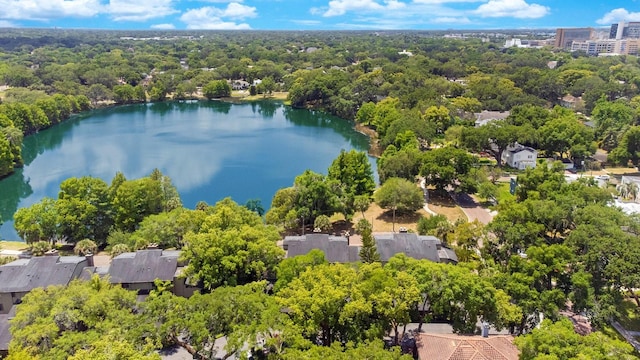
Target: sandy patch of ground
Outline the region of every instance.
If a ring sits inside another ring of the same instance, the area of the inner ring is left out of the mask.
[[[391,211],[386,211],[373,202],[365,214],[364,218],[373,224],[373,232],[391,232],[394,228],[396,232],[400,227],[404,227],[408,229],[417,230],[417,222],[422,217],[427,217],[431,216],[425,211],[421,209],[412,214],[402,216],[397,214],[396,215],[395,227],[393,224],[393,217]],[[353,216],[353,225],[357,224],[358,220],[362,219],[362,214],[359,212]]]

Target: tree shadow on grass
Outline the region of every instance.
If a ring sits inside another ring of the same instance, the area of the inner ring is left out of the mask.
[[[418,211],[410,213],[400,213],[396,212],[395,221],[396,224],[406,224],[417,223],[422,216]],[[389,210],[384,212],[377,216],[377,220],[389,223],[393,223],[393,211]]]
[[[457,205],[450,195],[446,192],[429,189],[429,203],[437,206],[448,207],[456,207]]]

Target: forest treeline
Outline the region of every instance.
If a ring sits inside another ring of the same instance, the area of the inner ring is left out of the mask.
[[[517,142],[544,150],[551,156],[575,158],[579,164],[599,146],[611,153],[610,161],[617,163],[637,162],[637,125],[640,100],[637,96],[640,74],[637,57],[627,56],[597,58],[550,49],[502,49],[497,42],[483,42],[479,39],[439,39],[424,33],[400,32],[378,33],[361,32],[293,33],[213,32],[189,36],[178,34],[171,40],[134,40],[109,36],[100,41],[96,32],[65,32],[61,39],[85,37],[86,41],[56,42],[35,47],[32,42],[0,52],[0,85],[10,86],[2,95],[2,112],[8,119],[0,120],[0,127],[5,136],[0,141],[0,176],[10,173],[11,167],[20,165],[20,136],[16,129],[27,135],[65,118],[70,113],[101,104],[123,104],[137,102],[227,96],[230,89],[221,89],[219,81],[246,81],[249,87],[256,79],[261,91],[287,90],[292,106],[319,109],[349,120],[356,120],[376,130],[381,144],[380,154],[391,143],[398,152],[409,131],[426,144],[445,138],[468,149],[476,150],[489,147],[476,139],[469,140],[463,130],[473,126],[474,114],[482,110],[511,111],[510,128],[499,131],[503,135],[518,130]],[[399,156],[412,160],[402,164],[402,171],[417,172],[412,154],[405,151],[394,160],[395,167]],[[571,112],[548,111],[557,105],[571,106]],[[593,127],[583,129],[584,116],[592,116]],[[30,109],[7,109],[8,105],[17,103],[25,104]],[[41,39],[49,34],[39,36],[27,32],[30,39]],[[562,100],[568,94],[576,100]],[[500,143],[512,141],[512,135]]]
[[[182,248],[181,261],[188,263],[182,275],[203,291],[187,299],[172,295],[170,283],[158,282],[146,301],[136,303],[135,294],[100,278],[34,291],[24,297],[11,324],[13,336],[9,359],[39,359],[86,358],[104,354],[144,359],[157,358],[156,350],[178,345],[203,358],[214,356],[214,341],[225,336],[227,353],[243,353],[248,346],[258,358],[291,359],[401,358],[397,348],[385,349],[381,340],[387,336],[391,345],[400,344],[406,323],[448,322],[458,334],[475,333],[479,320],[520,335],[516,340],[524,360],[546,355],[558,358],[635,359],[631,346],[597,331],[587,336],[575,334],[572,324],[560,314],[567,309],[587,315],[595,330],[608,329],[608,322],[618,316],[629,290],[639,286],[636,274],[640,267],[639,220],[609,206],[610,194],[590,180],[565,183],[562,166],[530,169],[518,177],[520,185],[514,198],[499,205],[497,217],[486,227],[477,222],[442,222],[439,217],[427,218],[419,233],[437,235],[457,252],[460,262],[456,265],[413,259],[399,253],[383,265],[376,256],[375,243],[368,242],[372,225],[360,223],[355,227],[363,239],[360,264],[328,264],[320,250],[288,259],[279,244],[281,225],[291,221],[304,226],[304,216],[317,214],[314,226],[323,227],[321,219],[337,210],[325,201],[327,185],[343,190],[341,201],[359,192],[351,184],[364,184],[356,198],[370,193],[365,169],[357,182],[344,181],[342,175],[352,174],[364,154],[348,156],[344,153],[333,162],[328,181],[305,181],[317,176],[305,171],[288,191],[292,203],[287,211],[271,211],[266,225],[254,201],[242,206],[227,198],[213,205],[201,203],[193,210],[183,208],[168,178],[156,170],[147,178],[127,180],[118,174],[109,185],[96,178],[72,178],[63,182],[58,200],[46,199],[16,214],[16,228],[28,227],[34,249],[65,234],[67,240],[94,252],[98,243],[114,255],[146,247],[151,241],[164,248]],[[98,241],[100,226],[109,224],[105,240]],[[375,200],[382,207],[385,200],[376,193]],[[31,221],[20,220],[29,213]]]
[[[281,232],[311,225],[324,229],[329,218],[338,212],[347,220],[374,201],[387,210],[411,213],[422,205],[421,190],[414,184],[418,176],[438,192],[480,192],[484,198],[495,197],[503,151],[516,142],[536,148],[542,156],[593,166],[591,156],[599,148],[608,151],[610,163],[636,165],[640,155],[640,68],[637,57],[623,56],[597,58],[551,49],[503,49],[496,42],[435,38],[419,33],[286,33],[270,34],[221,32],[169,41],[113,39],[66,45],[18,46],[0,53],[0,83],[7,86],[0,107],[0,162],[7,171],[19,164],[21,138],[94,105],[195,98],[206,88],[216,97],[226,80],[265,81],[276,90],[288,91],[291,106],[322,110],[370,128],[381,155],[377,163],[382,187],[375,194],[365,154],[343,151],[324,175],[308,171],[295,178],[290,187],[278,191],[263,221],[261,204],[253,202],[242,207],[228,198],[213,206],[201,203],[194,209],[184,209],[170,180],[158,171],[143,179],[127,180],[119,173],[110,184],[93,178],[69,179],[62,183],[58,199],[47,199],[16,212],[15,225],[22,237],[34,245],[62,239],[78,244],[86,238],[116,253],[145,247],[148,242],[181,249],[189,264],[185,274],[203,286],[203,294],[188,299],[174,298],[162,284],[135,312],[131,294],[100,280],[30,294],[16,316],[11,356],[89,357],[115,343],[120,354],[154,355],[153,350],[177,343],[209,356],[213,340],[226,335],[233,351],[265,339],[272,358],[399,358],[383,348],[380,339],[409,321],[447,321],[460,333],[473,332],[479,319],[523,335],[516,340],[524,358],[635,358],[630,347],[599,332],[578,338],[560,312],[566,309],[587,315],[595,329],[607,330],[609,320],[619,318],[622,305],[640,301],[631,289],[640,288],[639,219],[611,206],[613,192],[586,178],[567,184],[559,162],[519,172],[514,196],[498,203],[498,213],[488,226],[473,222],[451,223],[439,216],[421,219],[418,232],[437,236],[456,250],[460,264],[444,265],[397,256],[382,266],[370,251],[368,264],[327,264],[319,253],[286,260],[277,244]],[[510,112],[506,119],[475,127],[475,114],[483,110]],[[362,222],[356,230],[369,237],[371,227]],[[265,294],[265,279],[274,281],[273,294]]]

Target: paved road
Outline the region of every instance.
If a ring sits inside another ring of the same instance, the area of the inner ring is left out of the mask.
[[[493,215],[486,209],[482,207],[469,195],[465,193],[450,193],[452,197],[464,212],[470,222],[477,220],[485,225],[492,221]]]

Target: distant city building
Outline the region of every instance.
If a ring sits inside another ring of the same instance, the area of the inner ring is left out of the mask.
[[[640,39],[640,22],[632,22],[626,23],[622,20],[620,23],[611,25],[609,36],[610,39],[615,39],[619,40],[626,39]]]
[[[559,48],[570,49],[574,41],[584,41],[594,39],[595,35],[595,30],[590,27],[588,28],[558,28],[556,31],[555,43],[555,47]]]
[[[639,55],[640,39],[607,39],[605,40],[598,40],[576,41],[572,42],[570,49],[573,51],[583,51],[589,55],[595,56],[614,55]]]

